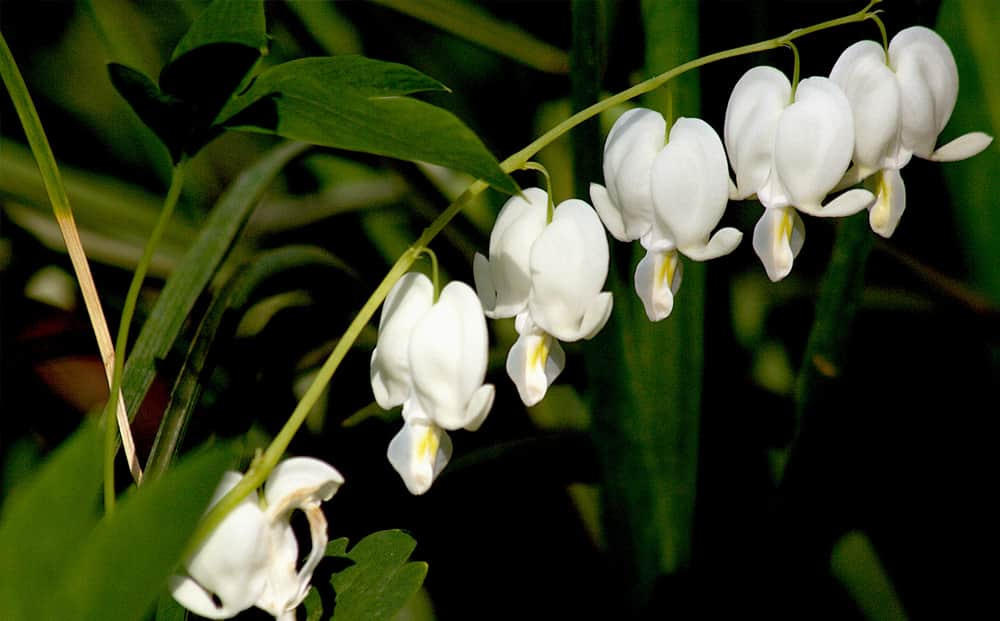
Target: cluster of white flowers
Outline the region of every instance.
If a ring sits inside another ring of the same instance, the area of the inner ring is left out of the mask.
[[[609,267],[609,250],[604,228],[620,242],[639,241],[647,252],[635,271],[634,287],[651,322],[669,316],[684,273],[680,255],[701,262],[731,253],[744,235],[733,227],[716,230],[729,201],[756,197],[765,209],[754,230],[753,247],[772,282],[787,277],[804,242],[805,228],[799,212],[816,217],[843,217],[868,209],[871,229],[887,238],[894,232],[905,206],[905,191],[899,171],[913,155],[939,161],[963,159],[984,150],[993,139],[982,133],[967,134],[935,150],[936,139],[948,121],[958,96],[958,73],[949,47],[933,30],[913,26],[898,33],[887,48],[868,40],[850,46],[836,63],[829,77],[809,77],[794,86],[780,70],[765,66],[749,69],[735,85],[727,106],[723,139],[701,119],[679,118],[668,131],[666,120],[658,112],[640,108],[623,113],[610,131],[604,149],[604,185],[590,184],[592,205],[574,198],[554,207],[547,191],[532,187],[509,199],[500,211],[490,237],[488,257],[476,254],[473,266],[477,294],[461,283],[449,283],[435,304],[433,284],[423,275],[406,274],[388,296],[371,365],[372,387],[380,407],[403,406],[404,429],[389,444],[389,459],[413,494],[425,493],[450,457],[453,448],[445,430],[478,428],[493,402],[493,386],[483,385],[488,349],[484,319],[514,318],[518,338],[507,355],[506,370],[526,406],[538,404],[566,364],[562,343],[592,338],[606,323],[612,310],[612,294],[603,290]],[[874,190],[853,187],[872,176]]]
[[[261,608],[281,621],[295,620],[295,610],[307,595],[314,569],[324,555],[328,540],[327,523],[320,504],[333,496],[344,481],[339,472],[324,462],[310,457],[298,457],[285,460],[276,466],[264,485],[263,495],[251,494],[229,513],[184,563],[185,574],[171,577],[169,586],[173,597],[187,609],[209,619],[227,619],[253,606]],[[302,510],[308,520],[312,544],[309,553],[299,567],[299,547],[289,520],[294,510]],[[241,474],[232,471],[226,473],[216,489],[211,505],[215,504],[243,479]]]

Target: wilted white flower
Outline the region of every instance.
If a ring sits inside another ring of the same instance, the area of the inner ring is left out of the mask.
[[[306,596],[314,570],[324,554],[328,539],[327,523],[320,504],[334,495],[344,479],[333,467],[317,459],[300,457],[285,460],[274,469],[265,484],[262,504],[259,494],[251,494],[226,516],[184,563],[186,574],[170,577],[171,595],[187,609],[201,616],[214,619],[229,618],[254,605],[283,621],[294,620],[296,609]],[[299,548],[289,521],[294,510],[303,510],[310,527],[311,549],[299,568]],[[243,478],[238,472],[227,472],[216,489],[211,505],[215,504]]]
[[[958,71],[950,49],[938,34],[920,25],[900,31],[890,42],[888,53],[874,41],[861,41],[850,46],[840,55],[829,77],[843,89],[851,105],[855,122],[854,167],[846,179],[850,184],[876,174],[877,199],[870,209],[869,220],[873,230],[886,238],[892,235],[905,208],[905,187],[898,171],[914,156],[937,161],[953,161],[967,158],[980,152],[992,142],[992,137],[980,132],[968,133],[935,150],[938,136],[947,123],[957,100],[958,88]]]
[[[635,275],[635,287],[650,320],[657,321],[669,316],[682,279],[682,265],[678,258],[678,252],[694,260],[703,261],[730,253],[742,240],[742,233],[733,228],[724,228],[711,235],[727,207],[730,183],[725,152],[717,133],[706,123],[698,119],[679,118],[671,128],[668,141],[665,119],[659,113],[646,109],[634,109],[623,114],[612,128],[605,145],[604,164],[606,187],[591,183],[590,192],[595,208],[611,234],[621,241],[640,240],[647,253],[638,266]]]
[[[771,67],[755,67],[744,74],[735,86],[728,103],[725,125],[725,142],[737,181],[733,198],[742,199],[755,194],[766,209],[755,228],[753,246],[771,280],[780,280],[788,274],[804,239],[804,228],[796,210],[815,216],[836,217],[850,215],[870,206],[875,197],[865,189],[850,190],[823,205],[825,198],[838,184],[846,172],[854,150],[854,121],[847,98],[838,86],[827,78],[817,77],[801,80],[792,99],[791,85],[783,73]]]

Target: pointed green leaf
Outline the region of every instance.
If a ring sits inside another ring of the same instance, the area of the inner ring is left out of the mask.
[[[170,61],[175,61],[188,52],[203,46],[222,43],[237,44],[256,49],[263,53],[267,45],[265,14],[262,0],[214,0],[197,18],[173,50]]]
[[[101,479],[101,461],[100,442],[103,435],[97,425],[86,425],[49,457],[34,477],[23,483],[11,493],[0,514],[0,618],[8,620],[58,618],[47,614],[58,598],[52,587],[58,585],[65,574],[66,565],[84,544],[99,517],[98,505]]]
[[[267,40],[262,0],[217,0],[201,13],[175,48],[170,61],[161,71],[158,86],[140,72],[120,64],[110,63],[108,67],[112,83],[141,119],[163,142],[175,163],[185,153],[192,155],[216,136],[220,130],[210,128],[219,112],[230,98],[242,85],[248,74],[266,50]]]
[[[517,192],[517,185],[500,168],[496,160],[473,132],[452,113],[406,95],[427,90],[446,90],[440,83],[409,67],[356,56],[338,56],[300,59],[279,65],[259,75],[248,91],[231,102],[219,115],[225,127],[275,134],[320,145],[410,160],[426,161],[469,173],[508,193]]]
[[[152,610],[170,575],[182,559],[185,546],[204,511],[223,472],[234,456],[228,445],[219,445],[196,453],[180,461],[161,477],[132,489],[118,505],[114,513],[100,522],[88,536],[86,544],[77,556],[63,559],[67,566],[67,598],[71,607],[51,618],[71,618],[131,621]]]
[[[428,570],[426,563],[407,561],[416,546],[415,540],[407,534],[398,530],[389,530],[372,533],[346,552],[347,539],[338,539],[328,545],[327,555],[348,562],[347,566],[332,576],[331,584],[336,594],[332,617],[333,621],[378,621],[392,619],[421,586]],[[314,596],[307,607],[309,618],[320,618],[315,611],[319,598]]]

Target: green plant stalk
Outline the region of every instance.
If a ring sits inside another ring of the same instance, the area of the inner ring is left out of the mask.
[[[109,330],[96,288],[74,219],[67,193],[52,151],[29,93],[4,37],[0,33],[0,75],[11,97],[38,167],[56,219],[65,242],[69,256],[83,296],[85,307],[95,335],[109,384],[109,411],[116,411],[118,425],[129,466],[135,480],[141,479],[141,472],[136,455],[123,398],[119,390],[114,388],[113,369],[117,361]],[[105,418],[108,422],[108,434],[114,437],[114,426],[110,423],[112,414]]]
[[[484,191],[489,186],[485,181],[476,180],[426,228],[416,242],[401,255],[350,324],[284,425],[268,447],[251,466],[243,478],[209,510],[192,537],[188,547],[190,554],[245,497],[262,485],[285,451],[353,344],[397,281],[410,267],[422,251],[461,210],[470,199]],[[872,0],[858,12],[807,27],[796,29],[780,37],[715,53],[687,62],[588,107],[555,126],[527,146],[500,162],[501,169],[508,173],[521,169],[539,151],[581,123],[619,104],[655,90],[677,76],[710,63],[778,48],[795,39],[824,30],[871,19],[870,9],[882,0]]]
[[[111,394],[118,394],[121,388],[124,368],[124,362],[130,328],[140,291],[157,246],[165,231],[178,201],[183,183],[186,160],[182,159],[174,169],[171,182],[161,212],[134,273],[126,297],[121,315],[115,348],[116,353],[111,385]],[[104,499],[106,511],[112,513],[115,502],[114,464],[117,447],[112,427],[109,423],[105,438],[104,473]],[[115,401],[110,399],[104,413],[104,420],[110,420]]]

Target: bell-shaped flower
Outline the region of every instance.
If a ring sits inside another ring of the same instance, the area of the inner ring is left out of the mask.
[[[677,252],[701,261],[729,254],[741,240],[742,234],[734,228],[725,228],[712,235],[728,203],[730,182],[726,157],[721,140],[708,124],[698,119],[679,118],[666,135],[666,122],[659,113],[646,109],[633,109],[620,116],[608,136],[603,157],[606,187],[591,183],[590,192],[595,208],[611,234],[621,241],[640,240],[647,253],[636,269],[635,287],[649,318],[655,322],[669,315],[673,306],[673,298],[680,286],[682,269]]]
[[[488,338],[483,308],[476,293],[465,283],[452,282],[443,288],[436,303],[433,298],[433,285],[428,277],[419,273],[409,273],[400,278],[387,297],[380,323],[380,331],[371,364],[372,387],[380,406],[388,408],[403,404],[404,427],[389,444],[388,459],[413,494],[425,493],[450,458],[452,445],[444,430],[466,429],[472,431],[478,429],[491,409],[495,393],[494,386],[484,383],[488,356]]]
[[[548,193],[539,188],[528,188],[506,202],[499,213],[490,236],[488,259],[477,252],[473,263],[475,284],[486,315],[493,319],[513,317],[525,309],[531,288],[530,269],[530,258],[531,246],[545,228],[548,205]]]
[[[400,278],[387,296],[383,306],[378,332],[378,343],[372,354],[370,369],[370,378],[376,402],[385,410],[402,405],[412,392],[412,378],[410,370],[409,345],[414,326],[433,303],[434,287],[430,279],[419,273],[407,273]]]
[[[519,196],[510,198],[501,210],[490,239],[490,259],[477,255],[474,270],[477,290],[488,315],[495,318],[514,317],[519,337],[508,354],[506,368],[525,404],[530,406],[539,402],[565,365],[565,355],[558,341],[573,341],[590,338],[602,328],[610,315],[612,300],[610,293],[601,291],[608,272],[609,251],[601,220],[588,203],[575,199],[567,200],[554,208],[552,221],[547,223],[548,197],[546,191],[530,187]]]
[[[415,398],[423,411],[437,425],[448,430],[463,428],[473,431],[479,428],[492,406],[495,390],[491,384],[483,384],[488,360],[488,335],[482,306],[476,293],[465,283],[454,281],[444,287],[437,302],[428,309],[416,324],[410,337],[409,356]]]
[[[609,248],[602,224],[594,209],[582,200],[570,199],[556,207],[553,218],[532,245],[529,262],[532,288],[528,300],[528,307],[532,320],[543,330],[561,341],[568,342],[591,338],[607,323],[612,307],[612,293],[602,291],[609,267]]]
[[[185,575],[172,576],[169,582],[172,596],[187,609],[201,616],[214,619],[229,618],[254,605],[263,609],[282,621],[295,619],[295,610],[305,597],[315,568],[324,554],[328,539],[327,524],[319,503],[332,497],[343,482],[341,475],[325,462],[310,458],[292,458],[281,463],[272,472],[265,485],[264,497],[267,507],[262,509],[257,493],[252,493],[227,515],[185,562]],[[291,513],[296,509],[303,510],[309,522],[312,546],[306,558],[299,568],[298,545],[290,524]],[[238,472],[227,472],[217,487],[211,505],[215,504],[243,478]]]
[[[854,150],[854,121],[847,98],[838,86],[827,78],[817,77],[802,80],[791,100],[791,86],[784,74],[771,67],[757,67],[748,71],[735,86],[728,103],[725,125],[726,146],[737,180],[734,198],[745,198],[755,193],[767,211],[755,227],[754,247],[771,280],[779,280],[789,273],[795,256],[801,248],[803,227],[790,207],[813,216],[836,217],[850,215],[870,206],[875,198],[869,191],[860,189],[849,190],[827,203],[822,203],[845,175]],[[774,209],[783,210],[779,215],[766,213]],[[793,240],[793,232],[801,237]]]
[[[905,188],[898,170],[908,163],[912,155],[938,161],[951,161],[971,157],[987,147],[993,139],[980,131],[966,134],[935,150],[938,136],[948,121],[957,99],[958,85],[957,67],[947,44],[934,31],[916,25],[899,32],[889,45],[888,56],[880,45],[872,41],[861,41],[850,46],[840,55],[829,77],[842,88],[850,103],[854,116],[856,136],[853,167],[841,185],[852,185],[872,175],[878,175],[874,184],[878,191],[875,203],[870,207],[869,220],[873,230],[884,237],[892,235],[905,208]]]

